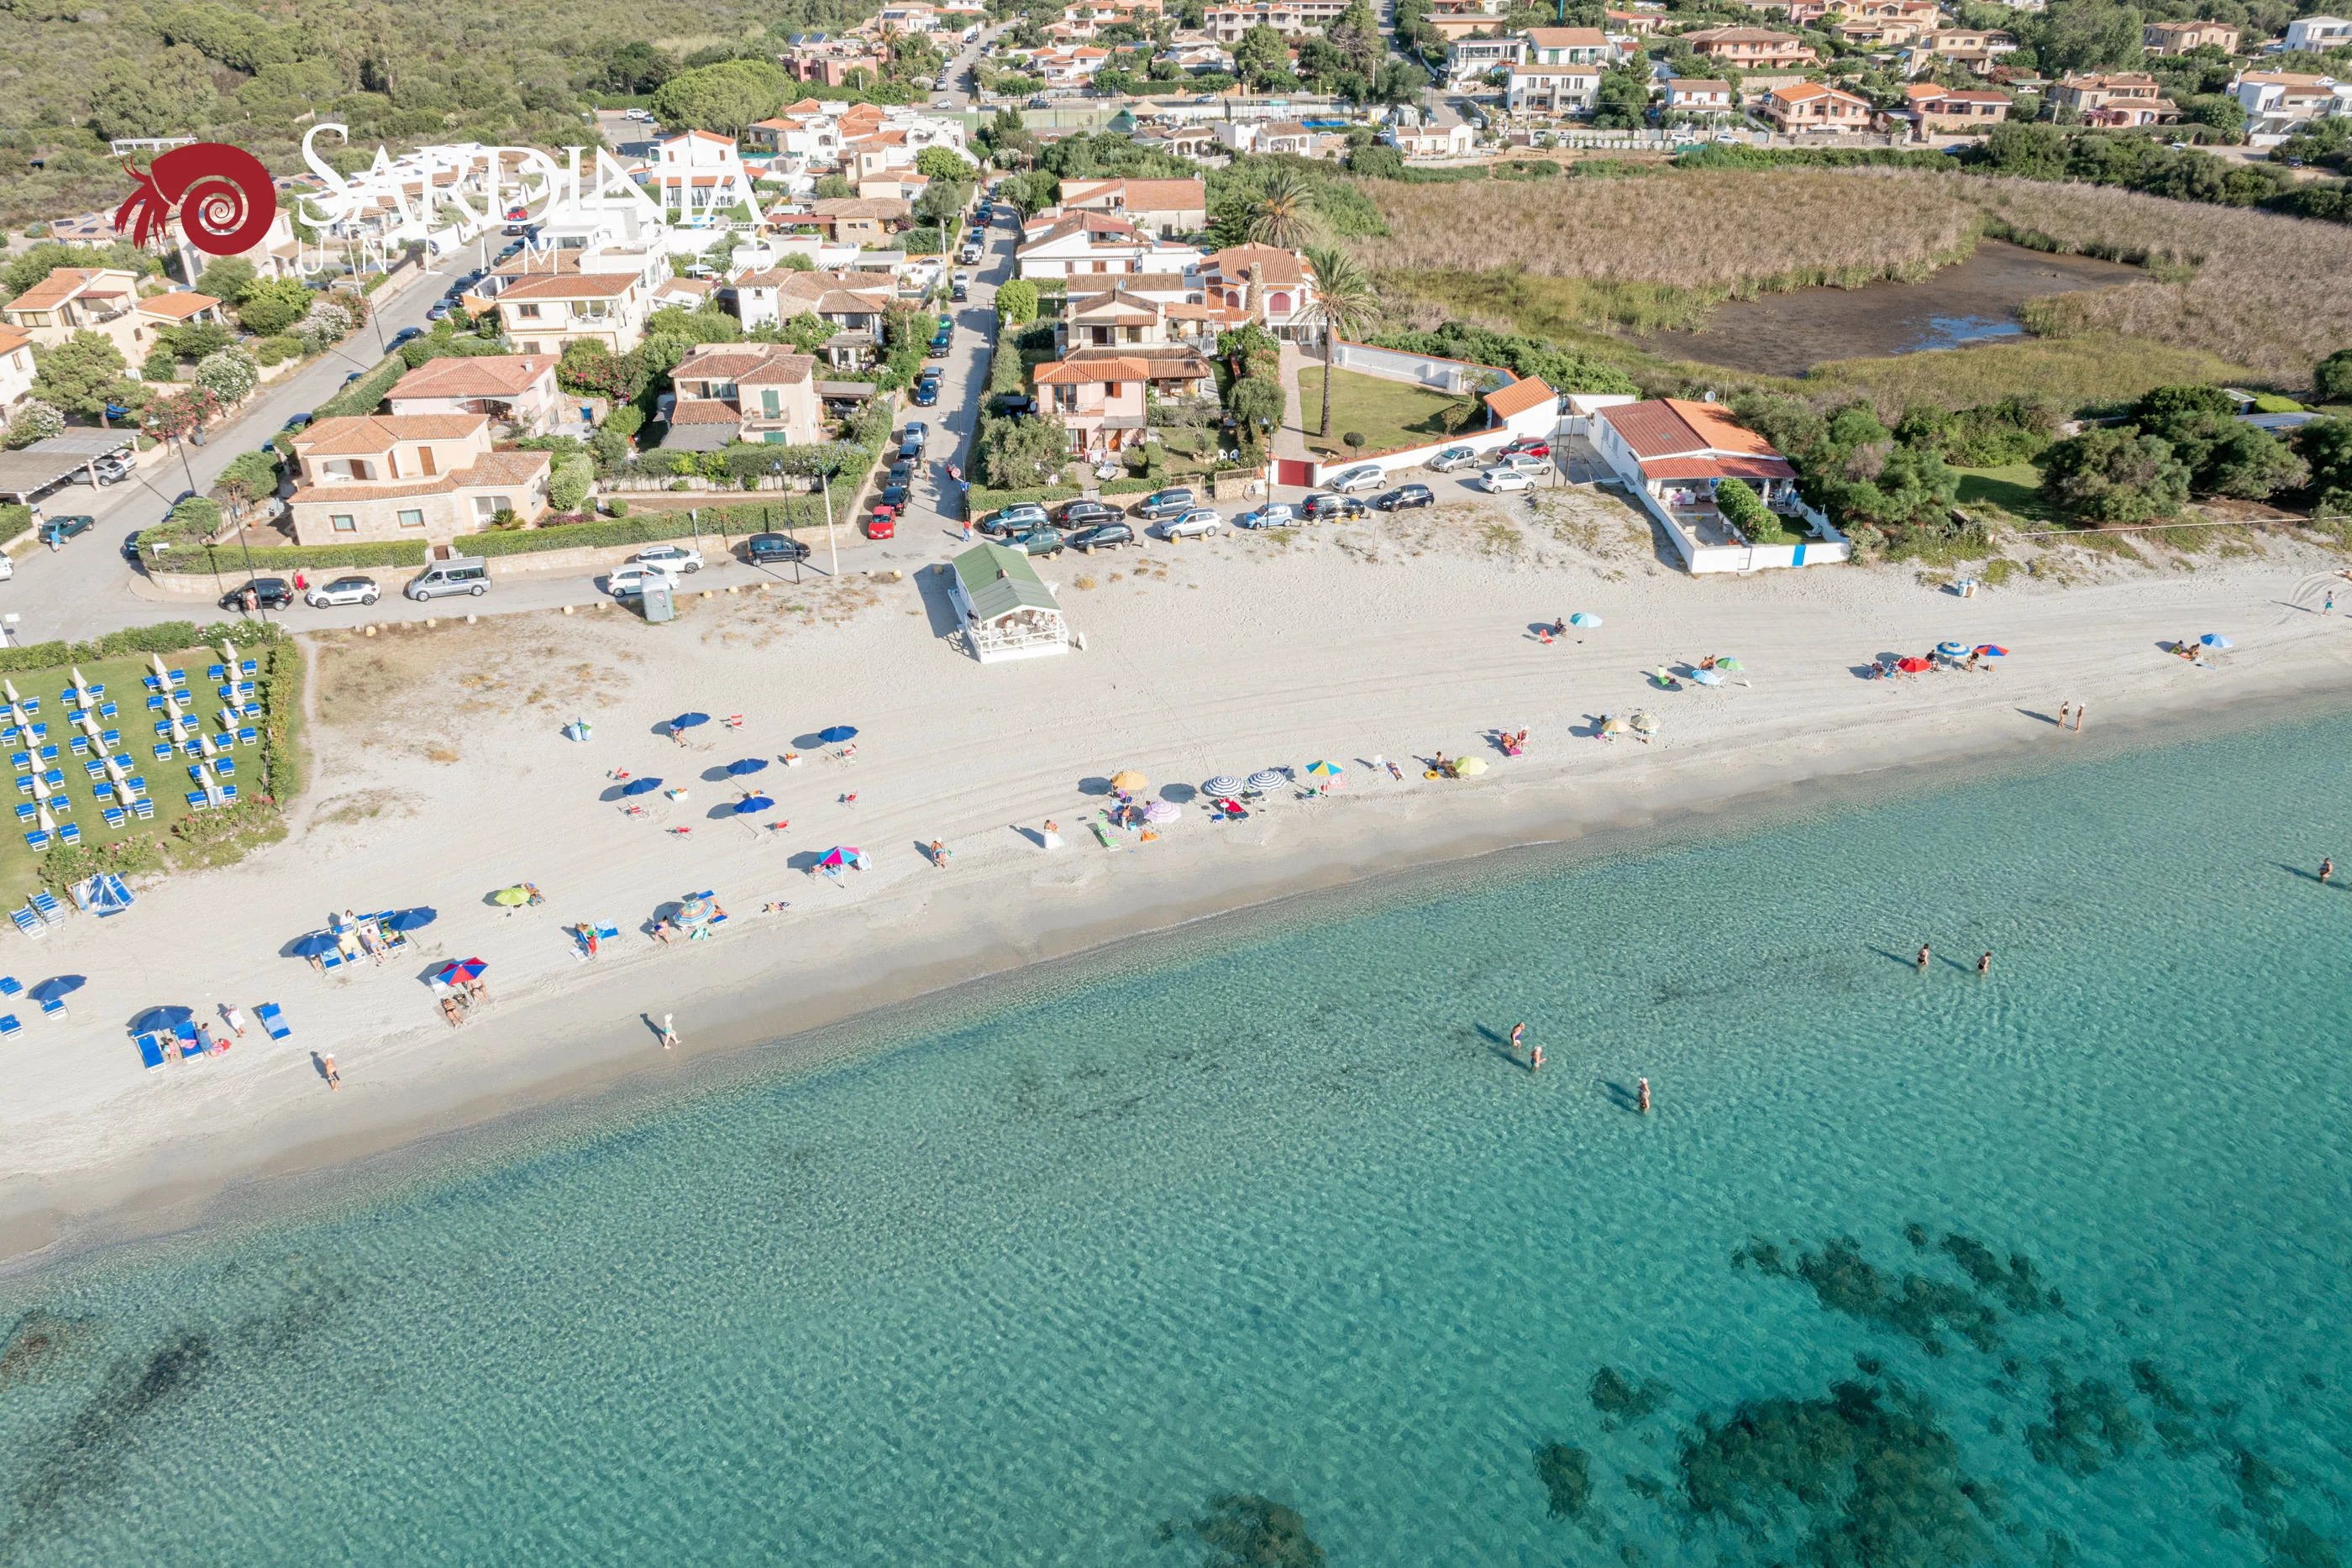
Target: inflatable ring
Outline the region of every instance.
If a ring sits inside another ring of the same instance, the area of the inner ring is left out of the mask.
[[[1439,771],[1433,769],[1424,771],[1423,776],[1425,779],[1436,779],[1442,777]]]

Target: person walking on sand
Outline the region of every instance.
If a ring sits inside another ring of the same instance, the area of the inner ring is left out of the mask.
[[[666,1051],[674,1048],[678,1042],[678,1038],[673,1027],[674,1014],[665,1013],[661,1027],[661,1044]]]
[[[2087,705],[2083,703],[2077,703],[2074,706],[2073,721],[2073,730],[2078,734],[2082,731]]]
[[[321,1057],[321,1071],[331,1091],[340,1091],[340,1074],[336,1066],[334,1055],[331,1051]]]
[[[1062,842],[1057,823],[1050,819],[1044,823],[1041,834],[1043,847],[1047,850],[1058,849]]]
[[[2332,614],[2335,607],[2335,591],[2331,587],[2326,592],[2322,611],[2322,614]]]
[[[1917,951],[1916,961],[1917,971],[1924,974],[1929,964],[1931,956],[1929,944],[1923,943]]]
[[[1977,972],[1979,977],[1989,977],[1992,955],[1989,950],[1981,954],[1977,965]]]
[[[1651,1092],[1649,1082],[1645,1077],[1637,1081],[1637,1113],[1645,1115],[1651,1111]]]
[[[2056,723],[2058,727],[2063,731],[2066,729],[2071,708],[2071,702],[2062,702]]]

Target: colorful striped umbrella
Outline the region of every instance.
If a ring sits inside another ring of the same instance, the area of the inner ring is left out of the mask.
[[[487,962],[478,957],[470,957],[465,960],[446,963],[433,974],[433,980],[445,986],[474,981],[487,970]]]

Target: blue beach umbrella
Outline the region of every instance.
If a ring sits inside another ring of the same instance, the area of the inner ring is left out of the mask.
[[[663,781],[657,778],[646,777],[633,779],[622,787],[622,793],[625,796],[637,796],[651,792],[661,788]]]
[[[734,804],[733,811],[739,815],[747,815],[772,809],[774,803],[770,798],[759,795],[751,795]]]
[[[1955,642],[1948,641],[1938,644],[1935,652],[1947,658],[1965,658],[1970,651],[1967,645]]]
[[[393,913],[379,920],[380,928],[395,933],[415,930],[433,923],[437,917],[437,911],[425,905]]]
[[[59,999],[82,987],[85,982],[83,976],[58,976],[43,980],[29,988],[28,994],[37,1001],[45,1002]]]
[[[1598,628],[1603,623],[1601,617],[1586,612],[1577,612],[1569,617],[1569,623],[1572,626],[1582,628]]]
[[[292,947],[293,956],[303,957],[318,956],[336,949],[338,943],[334,935],[324,931],[315,931],[297,939]]]
[[[1706,686],[1721,686],[1724,683],[1724,676],[1714,669],[1695,669],[1689,677],[1697,684]]]
[[[2232,641],[2225,635],[2218,633],[2205,633],[2200,639],[2200,644],[2208,648],[2218,650],[2228,650],[2234,646]]]
[[[688,712],[678,716],[672,720],[669,727],[673,731],[681,730],[709,723],[709,715],[698,712]]]
[[[856,727],[845,726],[834,726],[819,732],[819,739],[825,744],[840,744],[854,738],[859,732]]]
[[[132,1021],[131,1027],[134,1032],[167,1032],[178,1025],[192,1021],[194,1016],[191,1009],[182,1006],[162,1006],[150,1009],[136,1017]]]
[[[729,775],[740,778],[761,771],[770,765],[765,758],[747,758],[727,764],[725,770]]]

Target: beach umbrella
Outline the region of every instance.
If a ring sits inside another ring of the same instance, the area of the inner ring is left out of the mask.
[[[234,670],[240,663],[238,652],[231,642],[226,636],[220,645],[226,664]]]
[[[60,999],[81,987],[85,983],[83,976],[57,976],[43,980],[29,988],[28,994],[37,1001],[44,1002]]]
[[[390,932],[398,933],[418,929],[434,922],[437,917],[437,911],[428,906],[419,906],[383,915],[378,923],[381,929]]]
[[[1181,809],[1173,803],[1164,800],[1155,800],[1146,805],[1143,811],[1144,821],[1156,823],[1163,823],[1176,821],[1181,815]]]
[[[1474,777],[1487,771],[1488,765],[1485,758],[1470,757],[1459,760],[1454,768],[1457,777]]]
[[[81,700],[81,706],[88,706],[88,698],[90,687],[77,664],[68,668],[72,685]]]
[[[124,764],[116,757],[108,757],[105,761],[106,770],[114,781],[121,783],[126,779],[128,770]]]
[[[170,671],[162,660],[159,654],[151,653],[151,664],[158,681],[168,687],[170,682]]]
[[[715,901],[707,894],[698,894],[688,896],[681,902],[677,918],[682,923],[691,925],[706,923],[716,912]]]
[[[86,736],[93,739],[99,737],[100,730],[94,710],[85,706],[81,712],[79,722]]]
[[[54,817],[47,806],[43,804],[37,811],[37,824],[39,831],[45,833],[55,833],[57,826]]]
[[[1122,792],[1133,794],[1149,787],[1149,779],[1139,771],[1132,769],[1124,769],[1112,776],[1109,781],[1114,789]]]
[[[1722,686],[1725,678],[1717,670],[1702,668],[1694,670],[1691,676],[1692,680],[1702,685],[1713,687]]]
[[[37,800],[46,800],[51,792],[44,779],[38,775],[33,775],[31,780],[34,794]]]
[[[1582,628],[1598,628],[1603,624],[1602,619],[1597,615],[1580,612],[1573,614],[1569,618],[1569,623],[1572,626]]]
[[[625,796],[639,796],[660,789],[664,781],[658,778],[644,777],[632,779],[622,787],[622,793]]]
[[[861,857],[861,852],[854,847],[843,846],[833,849],[819,862],[820,866],[826,869],[838,869],[844,866],[856,863]]]
[[[1248,789],[1263,792],[1281,788],[1288,782],[1288,777],[1279,769],[1267,768],[1253,773],[1245,782]]]
[[[183,1006],[171,1005],[151,1008],[133,1019],[130,1027],[135,1032],[167,1032],[178,1025],[192,1021],[194,1016],[191,1009]]]
[[[1733,673],[1744,672],[1745,666],[1743,661],[1735,656],[1717,656],[1715,662],[1715,667],[1719,670]]]
[[[199,734],[198,740],[201,756],[206,759],[210,759],[215,756],[216,748],[215,744],[209,734]]]
[[[1324,760],[1318,760],[1309,764],[1307,770],[1310,776],[1328,778],[1338,778],[1345,772],[1344,766]]]
[[[2008,656],[2009,651],[2004,647],[1989,643],[1976,646],[1972,651],[1976,656],[1987,658],[2000,658]]]
[[[771,798],[756,794],[748,796],[735,803],[733,810],[737,815],[748,815],[772,808],[774,803]]]
[[[736,760],[727,765],[725,770],[729,775],[739,778],[761,771],[770,765],[765,758],[748,758]]]
[[[0,677],[0,691],[4,691],[7,701],[12,707],[22,700],[13,685],[13,681]]]
[[[432,977],[434,981],[446,986],[472,981],[480,977],[487,968],[487,963],[478,956],[460,961],[450,961],[436,971]]]
[[[1221,775],[1213,778],[1203,784],[1202,791],[1212,797],[1230,797],[1239,794],[1244,789],[1243,781],[1231,776]]]
[[[529,889],[520,886],[512,886],[497,891],[492,896],[492,902],[509,907],[518,907],[528,904],[530,896]]]
[[[854,738],[859,732],[856,727],[846,726],[834,726],[820,731],[818,738],[825,744],[841,744]]]
[[[29,727],[30,720],[20,706],[11,703],[9,712],[11,723],[20,730]]]
[[[1604,716],[1600,727],[1600,733],[1603,735],[1612,735],[1626,733],[1633,727],[1627,719],[1617,716]]]
[[[1957,642],[1946,641],[1937,645],[1936,653],[1944,657],[1953,659],[1965,658],[1970,650],[1967,645]]]
[[[1906,657],[1896,661],[1896,669],[1907,673],[1918,673],[1926,671],[1932,667],[1927,660],[1916,657]]]
[[[1660,721],[1654,714],[1642,709],[1632,716],[1632,727],[1637,732],[1643,734],[1654,733],[1660,727]]]
[[[2234,645],[2233,642],[2225,635],[2218,633],[2205,633],[2199,640],[2202,646],[2219,651],[2231,649]]]
[[[297,939],[291,946],[292,956],[302,957],[317,956],[335,949],[340,944],[333,934],[323,931],[315,931]]]
[[[709,722],[709,715],[698,712],[689,712],[679,715],[670,721],[669,727],[674,732],[699,726]]]

